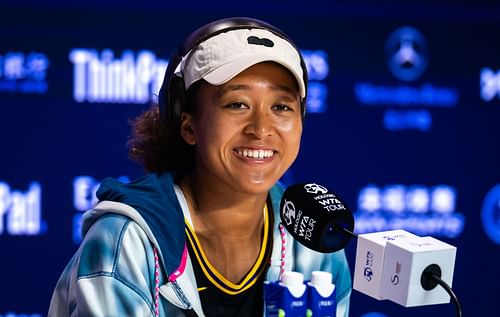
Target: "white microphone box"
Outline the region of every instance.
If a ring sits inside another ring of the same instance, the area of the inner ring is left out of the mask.
[[[396,241],[411,238],[417,238],[417,236],[404,230],[390,230],[392,231],[377,232],[358,235],[356,251],[356,256],[353,283],[353,288],[358,291],[379,300],[384,299],[381,294],[382,270],[385,265],[384,263],[386,243],[389,241]]]
[[[385,262],[382,275],[381,292],[381,297],[388,299],[401,305],[407,307],[445,303],[449,303],[450,297],[443,287],[439,285],[430,290],[425,290],[421,283],[422,272],[430,265],[435,264],[441,269],[441,279],[451,287],[456,253],[456,247],[443,242],[431,237],[414,237],[416,238],[400,239],[388,241],[385,250]]]

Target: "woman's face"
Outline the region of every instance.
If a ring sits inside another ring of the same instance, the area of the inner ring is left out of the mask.
[[[302,131],[302,123],[300,101],[296,80],[287,69],[275,63],[266,62],[254,65],[223,85],[215,86],[205,83],[199,91],[197,108],[193,114],[183,114],[182,133],[187,143],[195,145],[196,160],[195,171],[198,177],[202,177],[214,185],[223,185],[235,191],[255,194],[266,192],[285,172],[297,157]]]

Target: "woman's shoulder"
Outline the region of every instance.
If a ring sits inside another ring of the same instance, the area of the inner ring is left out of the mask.
[[[151,285],[154,285],[154,253],[144,232],[136,222],[126,216],[111,213],[103,215],[94,221],[87,232],[79,248],[63,272],[56,286],[51,303],[49,315],[72,315],[73,310],[78,311],[80,315],[93,316],[98,313],[108,315],[132,315],[138,311],[149,312],[151,308]],[[109,302],[117,303],[117,306],[109,306]],[[135,311],[128,311],[129,307],[134,307]],[[98,295],[95,289],[99,290]]]
[[[145,233],[140,226],[127,216],[116,214],[107,214],[98,218],[89,229],[84,238],[80,247],[79,253],[78,276],[81,277],[96,274],[100,272],[114,274],[120,268],[119,263],[130,260],[135,261],[143,261],[147,252],[152,252],[152,248],[148,239]]]

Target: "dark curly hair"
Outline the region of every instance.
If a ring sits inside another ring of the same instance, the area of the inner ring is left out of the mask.
[[[153,104],[150,108],[142,113],[136,118],[131,120],[132,132],[128,140],[129,157],[134,161],[142,165],[146,172],[150,172],[161,173],[167,170],[186,172],[192,168],[194,163],[194,151],[193,146],[186,143],[180,134],[180,121],[168,126],[162,119],[160,113],[158,104]],[[186,112],[193,112],[196,108],[198,92],[204,80],[200,80],[191,86],[186,93]]]

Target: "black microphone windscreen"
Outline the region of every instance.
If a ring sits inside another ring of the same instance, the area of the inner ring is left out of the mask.
[[[313,250],[324,253],[328,253],[337,251],[345,247],[350,240],[351,236],[346,232],[342,228],[352,232],[354,228],[354,219],[352,214],[343,201],[334,193],[329,190],[324,186],[313,183],[306,183],[289,186],[285,191],[282,198],[280,208],[280,217],[283,224],[290,234],[303,245]]]

